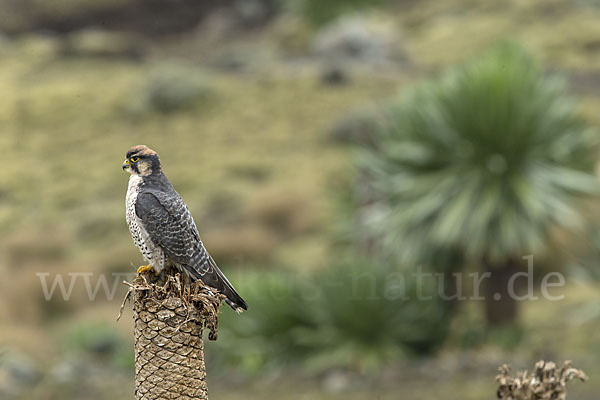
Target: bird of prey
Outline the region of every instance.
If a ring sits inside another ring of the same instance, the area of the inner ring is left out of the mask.
[[[167,265],[172,265],[195,281],[200,280],[206,285],[216,289],[226,296],[225,302],[237,312],[247,309],[247,305],[218,267],[204,246],[193,218],[186,205],[162,171],[159,157],[156,152],[144,145],[138,145],[130,148],[121,167],[131,174],[126,197],[126,220],[134,242],[149,264],[139,268],[138,273],[154,270],[157,274]]]

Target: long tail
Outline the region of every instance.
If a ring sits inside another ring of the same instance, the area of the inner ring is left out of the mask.
[[[236,291],[232,284],[228,280],[219,268],[215,264],[214,266],[215,270],[220,279],[222,283],[222,287],[217,287],[226,297],[225,302],[235,311],[239,313],[243,311],[249,309],[246,303]]]
[[[211,268],[202,276],[196,273],[194,274],[194,278],[199,279],[206,285],[214,288],[226,296],[225,302],[235,311],[239,313],[249,308],[246,303],[236,291],[233,286],[218,267],[210,255],[208,260]]]

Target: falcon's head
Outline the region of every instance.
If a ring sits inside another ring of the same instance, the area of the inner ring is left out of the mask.
[[[125,160],[122,165],[122,168],[131,174],[147,176],[161,172],[161,167],[160,160],[157,153],[155,151],[144,145],[136,145],[128,150]]]

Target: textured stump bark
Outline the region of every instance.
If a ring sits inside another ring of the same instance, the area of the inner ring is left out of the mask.
[[[171,276],[166,274],[156,278],[152,277],[156,282],[149,282],[150,275],[137,276],[130,290],[134,298],[135,380],[135,400],[181,399],[208,399],[206,379],[203,333],[205,329],[209,331],[209,339],[216,340],[218,308],[222,300],[222,296],[214,293],[200,283],[191,284],[181,281],[179,275]]]

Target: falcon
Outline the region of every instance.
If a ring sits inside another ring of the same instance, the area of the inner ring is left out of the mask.
[[[247,305],[218,267],[204,246],[193,218],[186,205],[162,171],[160,159],[156,152],[144,145],[138,145],[130,148],[121,167],[130,174],[126,199],[126,220],[134,242],[149,264],[138,268],[138,274],[154,270],[157,275],[166,265],[172,265],[194,281],[199,280],[204,284],[217,290],[226,296],[225,302],[237,312],[247,309]]]

